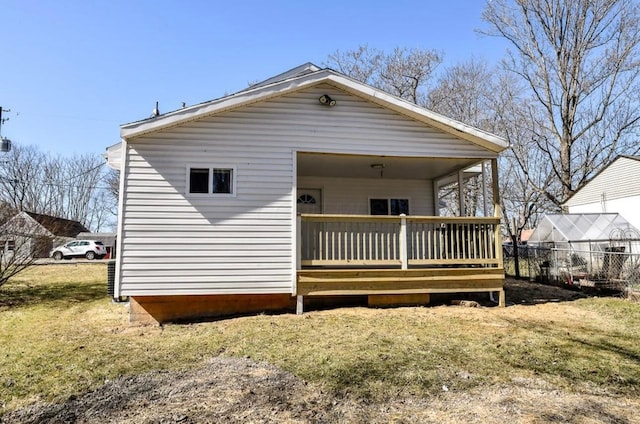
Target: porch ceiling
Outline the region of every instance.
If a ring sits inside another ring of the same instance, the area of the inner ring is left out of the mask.
[[[382,170],[383,178],[394,179],[438,179],[455,173],[461,169],[466,169],[480,162],[477,158],[467,159],[399,157],[359,155],[346,155],[307,153],[299,153],[297,157],[298,176],[309,176],[355,178],[380,178],[381,171],[380,167],[371,167],[375,164],[381,164],[385,166]],[[477,174],[472,169],[470,173]]]

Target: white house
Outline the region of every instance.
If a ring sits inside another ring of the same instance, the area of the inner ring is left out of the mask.
[[[601,171],[588,183],[569,198],[564,204],[569,213],[618,213],[628,221],[634,228],[640,228],[640,156],[619,156]]]
[[[165,320],[285,308],[297,305],[300,313],[306,296],[350,294],[368,296],[370,304],[425,302],[430,293],[465,291],[498,291],[504,304],[497,184],[497,155],[508,146],[501,138],[429,111],[332,70],[305,64],[232,95],[121,126],[121,145],[112,146],[106,155],[121,173],[115,296],[131,296],[131,320]],[[465,171],[486,161],[493,166],[487,190],[492,192],[489,217],[438,217],[438,188],[453,181],[464,182]]]

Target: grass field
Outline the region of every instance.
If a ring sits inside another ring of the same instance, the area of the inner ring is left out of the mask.
[[[59,401],[95,388],[121,375],[136,375],[152,370],[186,370],[201,366],[212,356],[234,356],[266,361],[329,390],[376,401],[404,395],[430,397],[446,389],[460,391],[530,379],[542,379],[556,387],[575,393],[607,393],[630,398],[640,398],[640,304],[617,298],[589,298],[572,301],[493,308],[446,307],[381,309],[351,308],[312,312],[302,315],[261,315],[194,324],[139,327],[129,325],[126,305],[112,303],[106,294],[106,266],[93,264],[36,266],[0,287],[0,414],[39,401]]]

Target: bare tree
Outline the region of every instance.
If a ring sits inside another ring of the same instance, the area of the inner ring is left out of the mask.
[[[24,222],[18,222],[14,219],[7,222],[0,226],[0,287],[6,283],[10,278],[25,270],[35,262],[37,256],[34,253],[34,242],[40,234],[35,226],[30,226]]]
[[[4,225],[9,219],[15,215],[17,211],[14,209],[8,204],[4,202],[0,201],[0,226]]]
[[[115,228],[116,224],[117,210],[117,199],[112,196],[108,189],[100,188],[95,190],[91,198],[86,217],[84,221],[86,226],[95,232],[99,232]]]
[[[89,207],[96,188],[102,179],[102,170],[105,166],[104,160],[98,155],[93,155],[85,154],[83,155],[74,155],[73,157],[64,159],[64,163],[60,167],[61,173],[58,179],[51,181],[51,185],[56,188],[59,195],[59,199],[58,204],[63,212],[60,216],[81,222],[88,227],[92,227],[88,221],[89,213]]]
[[[119,195],[120,175],[119,170],[109,168],[106,173],[105,177],[105,181],[107,189],[109,193],[114,199],[117,204]]]
[[[370,48],[364,45],[355,50],[343,52],[337,51],[329,56],[326,65],[335,69],[355,79],[372,85],[411,102],[424,105],[429,81],[433,78],[435,69],[440,65],[443,59],[443,54],[435,50],[421,49],[411,49],[396,47],[392,53],[387,54],[379,50]]]
[[[438,78],[432,90],[428,93],[426,106],[430,109],[451,118],[488,131],[495,131],[495,114],[493,108],[496,84],[493,78],[496,74],[495,70],[489,68],[486,62],[479,59],[473,58],[467,61],[456,64],[444,70]]]
[[[473,58],[448,68],[441,73],[428,97],[428,108],[473,126],[503,136],[509,143],[511,148],[502,153],[499,159],[500,177],[500,186],[504,224],[510,238],[519,240],[522,230],[536,225],[537,218],[541,212],[556,208],[536,187],[543,187],[556,194],[558,186],[551,167],[545,165],[546,158],[534,142],[536,128],[541,120],[539,115],[531,115],[536,111],[525,85],[511,73],[489,67],[486,62]],[[466,204],[479,206],[479,177],[467,179],[465,190]],[[457,205],[457,185],[451,190],[443,190],[442,198],[450,197],[446,204]]]
[[[501,135],[515,147],[516,151],[507,151],[500,157],[501,180],[501,191],[503,195],[503,215],[509,235],[518,238],[522,229],[534,224],[539,212],[549,207],[549,203],[534,187],[545,187],[550,189],[553,175],[550,167],[544,165],[544,158],[536,150],[533,155],[527,155],[527,149],[531,149],[532,129],[538,125],[539,117],[534,121],[530,111],[531,100],[519,81],[513,75],[490,67],[482,59],[472,58],[443,70],[437,77],[430,75],[429,84],[421,84],[421,92],[425,94],[417,99],[421,105],[447,116],[478,128]],[[443,201],[442,212],[452,215],[471,215],[480,214],[483,207],[481,182],[482,174],[464,180],[465,211],[459,211],[457,182],[440,188],[439,198]],[[389,57],[397,57],[396,51],[407,51],[399,48],[390,56],[377,51],[374,56],[366,46],[357,51],[333,55],[330,59],[341,62],[340,70],[349,73],[351,69],[366,69],[368,81],[383,88],[379,78],[381,70]],[[401,75],[402,69],[411,67],[398,67],[394,70]],[[364,58],[365,64],[359,64]],[[387,73],[392,68],[386,68]]]
[[[558,210],[558,206],[552,203],[539,187],[544,187],[547,192],[558,194],[560,185],[552,169],[548,164],[548,157],[539,149],[535,139],[538,125],[541,119],[540,115],[532,105],[535,100],[530,98],[528,89],[512,73],[495,71],[492,81],[491,96],[488,108],[494,116],[495,125],[491,130],[503,137],[510,143],[510,148],[504,152],[499,159],[500,179],[500,186],[504,224],[509,236],[519,240],[522,229],[535,227],[540,214],[550,210]]]
[[[375,85],[388,92],[417,104],[425,105],[425,101],[427,84],[433,76],[435,70],[441,63],[443,59],[443,54],[435,50],[413,49],[409,49],[396,47],[392,53],[383,57],[380,70]]]
[[[629,0],[491,0],[486,6],[482,17],[491,25],[487,33],[506,39],[511,47],[503,63],[504,67],[521,78],[532,94],[533,101],[529,106],[535,110],[527,114],[531,117],[530,139],[522,146],[534,146],[544,158],[545,166],[550,168],[558,184],[548,184],[546,177],[538,181],[530,177],[529,183],[558,207],[593,177],[595,173],[620,153],[634,154],[640,150],[635,138],[640,122],[640,109],[638,103],[640,63],[638,57],[640,38],[640,12],[637,2]],[[529,166],[525,162],[530,149],[512,151],[522,166]],[[531,169],[523,169],[530,175]]]
[[[0,200],[17,211],[26,211],[50,215],[77,221],[96,231],[111,225],[109,216],[115,211],[115,204],[112,196],[107,196],[102,193],[110,190],[106,181],[104,161],[100,156],[87,154],[68,157],[43,155],[35,146],[21,146],[16,144],[0,167]]]
[[[14,144],[10,153],[5,157],[0,168],[0,183],[2,200],[12,208],[19,211],[24,210],[35,210],[40,208],[40,202],[38,197],[40,193],[39,189],[31,183],[35,179],[39,179],[43,172],[45,159],[44,155],[34,146],[30,146],[24,147]]]
[[[336,70],[357,80],[372,85],[374,84],[373,77],[379,72],[381,60],[383,56],[382,52],[376,49],[371,48],[367,45],[363,45],[354,50],[342,51],[338,50],[329,56],[326,65],[332,67]]]
[[[496,114],[491,107],[495,104],[492,98],[495,94],[494,71],[489,68],[485,61],[473,58],[467,61],[462,62],[445,69],[439,76],[427,96],[426,107],[448,117],[487,131],[496,132]],[[482,182],[483,174],[478,174],[465,180],[464,192],[466,209],[463,214],[470,215],[477,215],[482,214],[481,208]],[[439,197],[448,205],[446,209],[449,214],[462,214],[457,207],[459,194],[456,183],[450,186],[444,187]]]

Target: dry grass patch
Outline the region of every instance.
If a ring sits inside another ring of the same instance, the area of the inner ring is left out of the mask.
[[[270,363],[343,399],[359,399],[363,402],[393,405],[399,399],[441,399],[444,395],[456,400],[479,395],[490,388],[527,392],[560,390],[580,396],[613,396],[638,402],[640,382],[640,347],[637,343],[640,305],[620,299],[592,298],[495,308],[448,307],[381,309],[353,308],[311,312],[301,317],[293,315],[263,315],[192,324],[157,327],[131,327],[127,322],[127,308],[112,303],[106,295],[106,266],[94,265],[37,267],[0,289],[0,338],[3,347],[0,356],[0,414],[38,401],[57,402],[99,387],[122,376],[140,375],[150,371],[175,370],[185,372],[206,367],[212,357],[237,357]]]

